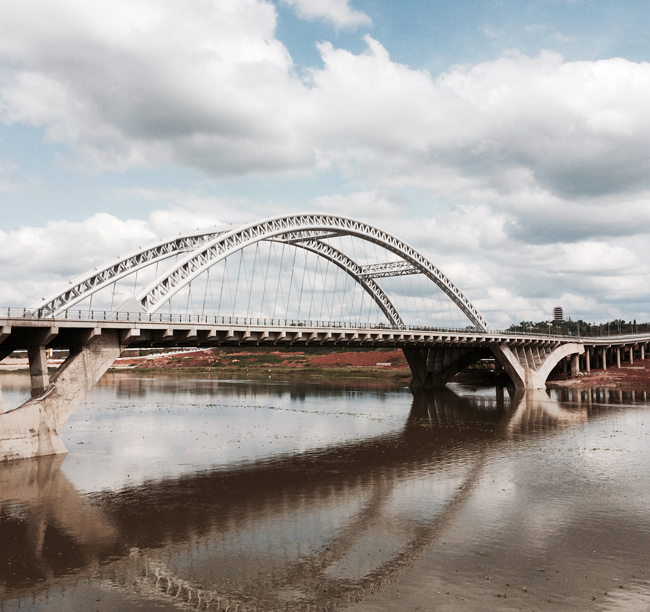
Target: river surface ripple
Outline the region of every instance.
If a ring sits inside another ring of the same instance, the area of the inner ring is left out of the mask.
[[[650,610],[650,400],[644,392],[592,389],[562,389],[517,396],[504,389],[453,385],[441,392],[416,393],[380,383],[259,381],[123,374],[105,376],[67,423],[62,435],[69,455],[0,464],[0,610],[94,611],[203,610],[255,611],[506,610]],[[17,406],[30,393],[27,375],[2,375],[5,410]]]

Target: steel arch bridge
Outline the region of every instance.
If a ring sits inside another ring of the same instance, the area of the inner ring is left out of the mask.
[[[421,275],[440,289],[468,320],[477,331],[487,331],[488,323],[477,309],[451,280],[414,248],[387,232],[368,224],[339,215],[317,214],[287,214],[233,227],[197,230],[141,248],[107,262],[72,281],[68,286],[32,305],[31,310],[40,316],[59,317],[74,306],[118,281],[151,267],[176,257],[175,263],[159,274],[120,308],[153,314],[196,279],[218,263],[248,247],[262,243],[277,243],[294,247],[314,254],[345,272],[376,304],[392,328],[405,328],[405,320],[377,279],[396,276]],[[393,256],[391,261],[361,263],[332,244],[332,238],[351,237],[379,247]]]
[[[599,363],[603,369],[627,356],[631,364],[638,353],[641,360],[650,346],[650,334],[590,339],[512,331],[489,330],[486,320],[448,277],[412,247],[392,235],[369,224],[338,215],[318,214],[282,215],[247,224],[198,230],[133,251],[93,269],[29,308],[0,308],[0,361],[16,350],[28,350],[32,398],[20,406],[3,414],[0,389],[0,461],[67,452],[58,432],[89,390],[127,347],[216,346],[325,346],[402,349],[412,374],[412,388],[442,388],[460,371],[481,359],[494,360],[495,369],[502,368],[519,391],[543,390],[551,370],[570,361],[572,375]],[[273,251],[278,244],[281,251],[273,313],[280,294],[287,307],[301,300],[307,272],[313,273],[311,311],[315,289],[322,290],[321,313],[327,288],[325,282],[318,288],[318,262],[326,261],[325,278],[330,267],[345,279],[339,313],[344,311],[344,299],[354,304],[357,293],[371,297],[377,312],[388,324],[353,319],[327,320],[283,317],[249,317],[252,296],[261,296],[260,312],[264,304]],[[193,282],[206,278],[204,297],[210,284],[210,269],[223,262],[222,290],[228,269],[228,257],[239,253],[239,264],[232,307],[234,311],[242,268],[248,292],[247,316],[176,314],[171,313],[172,299],[185,291],[190,302]],[[413,313],[394,302],[408,294],[385,290],[392,277],[398,282],[415,275],[468,322],[456,326],[414,325],[407,318]],[[131,288],[120,295],[118,308],[92,310],[92,296],[112,287],[125,278]],[[50,347],[68,350],[69,356],[50,377],[46,353]],[[298,300],[292,291],[296,252],[306,254]],[[293,251],[288,294],[280,292],[285,250]],[[248,281],[243,251],[253,246],[253,270]],[[252,283],[262,267],[262,291]],[[91,303],[87,310],[71,310],[87,300]],[[356,241],[365,247],[362,255],[353,249]],[[314,268],[307,267],[307,257],[317,260]],[[168,315],[159,310],[166,303],[171,308]],[[349,279],[356,293],[346,294]],[[269,256],[264,266],[264,248]],[[369,257],[365,245],[371,246]]]

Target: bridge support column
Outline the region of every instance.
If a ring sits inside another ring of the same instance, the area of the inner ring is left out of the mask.
[[[43,394],[49,383],[49,379],[47,365],[47,350],[45,346],[32,346],[28,348],[29,368],[30,372],[31,390],[31,397],[37,397]]]
[[[412,379],[410,385],[411,388],[424,388],[428,380],[427,359],[428,349],[407,348],[402,349],[410,369],[411,369]]]
[[[629,355],[629,360],[631,366],[634,362],[634,352],[635,346],[633,345],[630,346]]]
[[[506,343],[493,343],[490,347],[495,356],[501,363],[503,367],[515,385],[516,390],[522,390],[545,389],[547,377],[556,365],[561,361],[566,362],[566,357],[573,354],[572,365],[576,363],[576,370],[580,371],[577,362],[578,356],[585,351],[584,345],[577,343],[564,344],[553,348],[547,346],[535,347],[539,357],[539,361],[535,360],[531,361],[526,357],[526,351],[520,350],[515,346],[511,347]]]
[[[571,376],[574,377],[579,375],[580,371],[579,354],[573,354],[571,357]]]
[[[605,372],[607,369],[607,358],[606,360],[607,353],[607,349],[605,348],[603,348],[601,352],[602,358],[602,368]]]
[[[52,376],[47,386],[40,395],[33,397],[21,406],[0,415],[0,462],[10,460],[63,453],[67,451],[59,435],[61,429],[69,417],[89,391],[124,349],[120,342],[119,330],[104,330],[104,333],[95,336],[79,349],[71,352],[68,358]],[[43,360],[40,351],[37,355],[38,360]]]
[[[591,371],[591,367],[590,360],[591,349],[587,349],[585,353],[585,368],[588,373]]]
[[[410,387],[414,389],[423,388],[443,388],[456,374],[477,361],[491,355],[489,349],[471,348],[402,348],[412,373]]]
[[[641,360],[645,360],[645,345],[643,342],[640,346],[640,358]]]
[[[621,351],[620,347],[615,348],[616,356],[617,368],[620,368],[621,366]]]

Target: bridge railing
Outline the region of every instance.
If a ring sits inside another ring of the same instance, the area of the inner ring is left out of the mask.
[[[228,325],[258,327],[296,327],[342,329],[365,329],[395,331],[468,333],[477,335],[526,336],[573,339],[577,337],[600,339],[612,338],[612,336],[588,336],[562,335],[527,331],[497,330],[482,331],[470,326],[462,328],[405,325],[397,326],[381,323],[364,322],[307,320],[209,315],[132,312],[120,312],[105,310],[67,310],[56,316],[51,313],[46,314],[41,310],[19,307],[0,307],[0,318],[24,318],[89,321],[108,321],[138,323],[157,323],[211,325]],[[617,338],[634,337],[634,333]]]
[[[473,327],[459,328],[416,326],[397,326],[381,323],[342,321],[329,321],[306,319],[290,319],[210,315],[131,312],[120,312],[104,310],[67,310],[57,315],[50,313],[46,314],[41,310],[36,310],[20,307],[0,307],[0,318],[25,318],[90,321],[108,321],[170,323],[209,325],[226,325],[268,327],[299,327],[322,328],[361,329],[394,330],[399,331],[405,330],[418,331],[464,332],[481,333]]]

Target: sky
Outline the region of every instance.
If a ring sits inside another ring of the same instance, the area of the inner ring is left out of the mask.
[[[126,251],[180,231],[220,223],[237,223],[283,213],[310,211],[344,214],[378,225],[416,247],[455,282],[496,329],[517,321],[550,319],[554,305],[564,307],[565,315],[594,322],[617,318],[650,321],[650,57],[650,3],[630,0],[439,1],[337,0],[28,0],[18,3],[0,2],[0,306],[27,306],[82,272]]]

